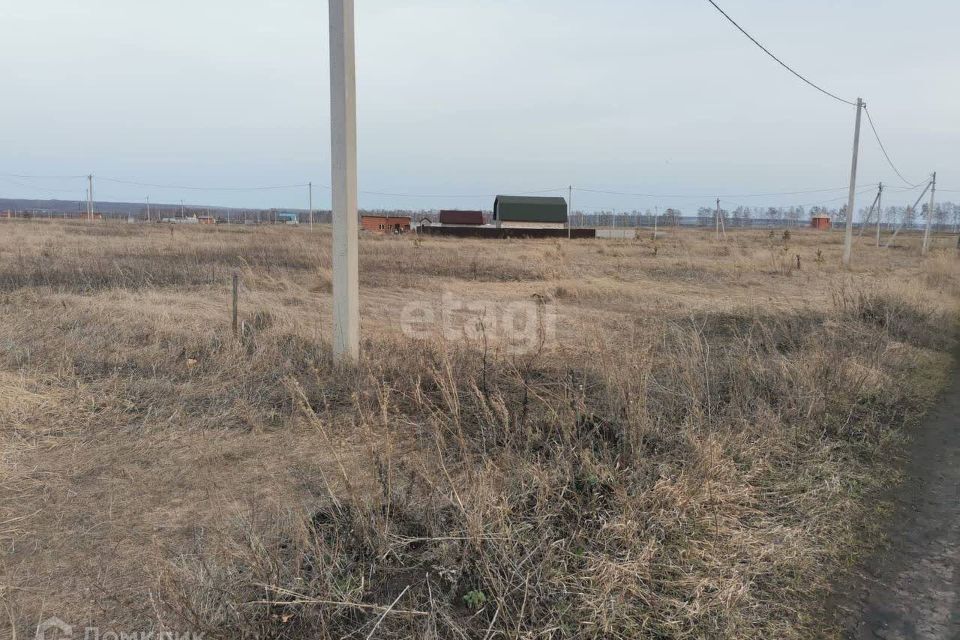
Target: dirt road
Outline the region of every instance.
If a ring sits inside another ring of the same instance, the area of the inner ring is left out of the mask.
[[[844,598],[848,603],[842,607],[847,620],[845,638],[853,640],[957,640],[960,636],[960,374],[955,373],[951,384],[939,405],[926,419],[912,444],[905,482],[894,493],[894,515],[889,533],[890,547],[868,560],[853,581],[853,585]]]

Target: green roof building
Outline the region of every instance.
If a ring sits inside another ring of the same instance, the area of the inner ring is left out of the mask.
[[[509,196],[500,195],[495,199],[493,219],[498,228],[565,228],[568,221],[568,205],[565,199],[560,197],[543,197]]]

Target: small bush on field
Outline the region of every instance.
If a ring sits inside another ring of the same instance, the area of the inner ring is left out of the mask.
[[[833,295],[835,304],[845,316],[886,331],[893,339],[933,349],[944,349],[950,342],[952,319],[939,310],[915,295],[911,296],[904,292],[894,292],[880,288],[854,289],[842,287],[834,291]],[[940,327],[932,332],[931,327]]]
[[[599,354],[575,369],[548,356],[492,361],[473,351],[386,345],[350,377],[361,385],[355,397],[366,439],[373,444],[409,431],[422,443],[420,463],[393,458],[371,445],[370,464],[378,470],[379,492],[358,493],[347,475],[328,484],[329,498],[308,515],[286,514],[272,522],[242,521],[232,536],[198,541],[196,552],[181,558],[165,583],[165,600],[182,620],[214,637],[336,638],[356,634],[388,638],[465,638],[516,637],[577,638],[808,637],[811,623],[803,607],[825,590],[824,565],[836,561],[853,540],[859,502],[851,502],[842,486],[867,492],[878,483],[871,466],[887,452],[895,428],[911,420],[930,392],[894,374],[909,369],[922,352],[889,353],[889,337],[926,347],[929,333],[947,331],[943,319],[914,304],[866,292],[848,292],[837,297],[842,323],[814,313],[794,318],[710,314],[663,326],[659,333]],[[336,437],[300,375],[288,380],[301,411],[327,439]]]

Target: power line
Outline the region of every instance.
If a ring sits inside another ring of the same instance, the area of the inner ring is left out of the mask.
[[[908,180],[907,180],[894,164],[891,159],[879,135],[878,131],[872,118],[868,108],[865,105],[864,110],[867,115],[868,121],[882,152],[888,164],[902,181],[914,188],[920,186]]]
[[[53,188],[38,186],[40,185],[26,183],[16,180],[10,178],[5,175],[0,175],[0,179],[1,179],[8,183],[17,185],[17,186],[38,191],[49,194],[54,195],[57,193],[70,193],[75,194],[77,190],[73,189]]]
[[[86,179],[87,175],[63,175],[59,176],[53,175],[37,175],[15,174],[0,174],[0,176],[13,178],[45,180],[59,180],[82,179]]]
[[[425,194],[403,193],[394,193],[374,191],[359,191],[360,194],[393,197],[437,198],[492,198],[502,194]],[[514,195],[533,195],[566,191],[568,187],[519,192],[508,192]]]
[[[713,198],[718,196],[712,194],[694,195],[635,193],[592,189],[575,187],[574,190],[590,193],[635,197],[666,198],[691,199]],[[806,190],[783,192],[775,192],[744,194],[721,194],[719,198],[745,198],[783,196],[794,195],[803,195],[819,193],[826,193],[844,190],[848,189],[848,186],[835,188]],[[877,185],[867,185],[872,187]]]
[[[844,195],[839,197],[826,200],[796,205],[792,206],[799,208],[805,208],[834,203],[837,202],[847,200],[848,195]],[[872,193],[874,189],[879,183],[872,185],[867,185],[867,187],[857,192],[857,196]],[[741,203],[721,199],[722,202],[728,205],[735,205],[749,209],[750,207]]]
[[[721,8],[712,0],[706,0],[742,33],[769,56],[795,76],[810,86],[822,93],[842,103],[852,106],[857,106],[856,102],[850,101],[842,98],[826,90],[811,81],[792,68],[775,55],[751,35],[735,21]]]
[[[205,191],[234,191],[238,192],[251,191],[259,191],[282,190],[307,187],[308,183],[287,185],[243,187],[207,187],[176,185],[165,185],[124,180],[106,177],[98,176],[97,179],[119,184],[160,189],[182,190]]]
[[[917,190],[922,187],[925,187],[927,183],[921,183],[911,187],[901,188],[893,188],[895,187],[886,188],[886,190],[899,193],[906,193]]]

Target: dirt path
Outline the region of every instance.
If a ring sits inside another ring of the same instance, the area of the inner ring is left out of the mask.
[[[884,640],[955,640],[960,638],[960,374],[955,373],[952,382],[939,406],[927,418],[912,445],[904,483],[894,494],[894,515],[889,533],[890,547],[869,560],[853,580],[853,587],[844,598],[849,604],[842,607],[846,621],[844,637],[851,640],[879,639]]]

